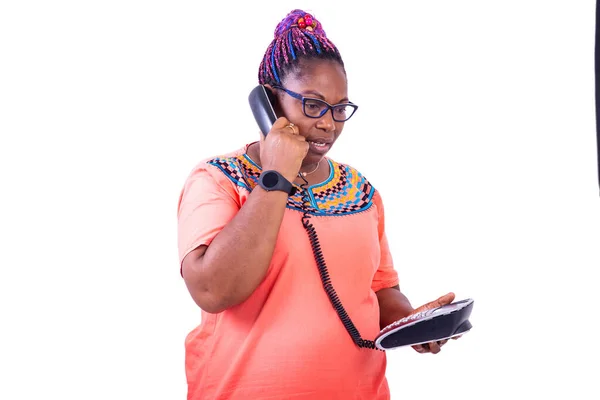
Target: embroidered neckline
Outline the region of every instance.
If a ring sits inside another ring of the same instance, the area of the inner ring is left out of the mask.
[[[325,181],[305,187],[310,200],[309,213],[316,216],[343,215],[364,211],[370,208],[375,190],[365,177],[353,168],[326,158],[330,168],[329,176]],[[233,183],[251,192],[256,186],[262,169],[245,153],[236,156],[214,158],[207,163],[220,169]],[[303,201],[302,188],[297,184],[293,185],[298,189],[296,193],[288,198],[287,207],[301,212],[306,206]]]

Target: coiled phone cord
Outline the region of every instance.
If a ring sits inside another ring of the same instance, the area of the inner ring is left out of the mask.
[[[307,187],[308,182],[302,174],[298,174],[304,182],[300,186],[302,190],[302,211],[303,209],[302,223],[308,234],[309,239],[323,286],[328,297],[339,317],[355,344],[360,348],[377,349],[374,342],[375,341],[363,339],[344,308],[332,284],[315,228],[309,220],[311,217],[309,213],[310,200]]]

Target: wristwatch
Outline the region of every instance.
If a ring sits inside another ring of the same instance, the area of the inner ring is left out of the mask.
[[[284,177],[278,172],[273,170],[268,170],[262,172],[259,178],[258,183],[261,187],[267,191],[282,191],[288,193],[288,195],[292,195],[296,192],[296,188]]]

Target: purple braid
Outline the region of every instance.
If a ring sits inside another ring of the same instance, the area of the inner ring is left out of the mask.
[[[313,17],[314,26],[310,29],[298,27],[298,18],[304,18],[308,13],[298,8],[289,13],[277,26],[274,32],[274,38],[268,47],[259,68],[258,80],[260,84],[279,85],[288,74],[299,72],[300,60],[324,59],[337,61],[344,68],[344,63],[337,48],[327,37],[320,22]]]

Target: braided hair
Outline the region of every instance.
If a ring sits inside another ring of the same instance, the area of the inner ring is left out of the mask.
[[[268,47],[259,68],[258,78],[260,84],[280,85],[286,76],[300,72],[301,62],[314,59],[331,60],[338,62],[343,68],[344,64],[338,49],[327,37],[320,22],[311,15],[298,8],[289,13],[277,26],[274,33],[274,38]]]

